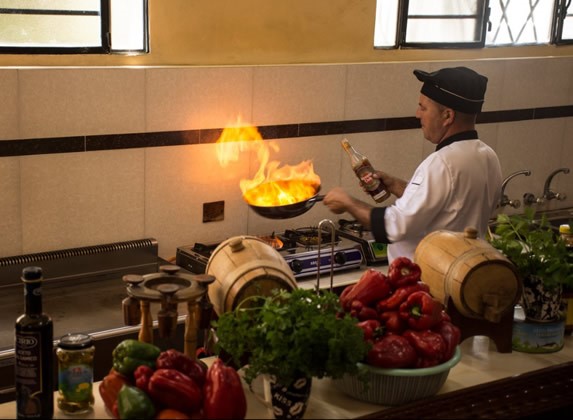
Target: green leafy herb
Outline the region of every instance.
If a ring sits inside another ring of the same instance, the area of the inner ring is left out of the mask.
[[[544,285],[549,289],[561,286],[573,287],[573,265],[568,261],[569,254],[565,242],[557,235],[544,214],[540,218],[535,216],[535,210],[529,206],[522,215],[512,215],[500,214],[497,218],[495,232],[489,239],[490,243],[508,257],[516,266],[521,276],[536,275],[543,279]]]
[[[248,297],[234,311],[223,313],[214,324],[218,340],[216,346],[217,353],[224,352],[231,356],[235,364],[241,366],[246,356],[245,379],[249,384],[260,374],[267,374],[277,377],[286,385],[302,375],[316,378],[331,377],[337,380],[347,373],[359,374],[357,363],[364,359],[369,348],[364,340],[362,330],[356,326],[356,320],[347,314],[343,316],[337,295],[327,291],[317,294],[314,290],[296,289],[292,291],[274,290],[268,297]]]

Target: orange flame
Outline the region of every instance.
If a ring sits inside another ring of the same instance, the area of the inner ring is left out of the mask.
[[[270,161],[270,149],[278,153],[279,149],[278,144],[264,141],[261,135],[256,127],[238,125],[234,127],[226,127],[217,141],[216,146],[218,160],[223,167],[227,165],[232,161],[238,161],[240,153],[249,150],[255,150],[259,163],[259,167],[253,179],[241,179],[239,184],[245,201],[252,205],[268,207],[292,204],[307,200],[316,194],[321,182],[320,178],[314,171],[312,160],[305,160],[296,165],[282,165],[277,161]]]

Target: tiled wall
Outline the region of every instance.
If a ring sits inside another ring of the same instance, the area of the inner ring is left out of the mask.
[[[417,106],[420,84],[411,73],[414,68],[432,70],[451,65],[467,65],[488,76],[489,82],[484,111],[490,112],[573,105],[573,58],[490,60],[467,63],[451,62],[237,67],[0,69],[0,141],[26,145],[23,139],[42,139],[42,145],[55,139],[114,134],[172,132],[188,130],[220,129],[238,120],[258,126],[267,126],[402,117],[412,117]],[[268,220],[254,214],[242,200],[238,180],[253,176],[257,163],[248,153],[224,169],[218,164],[213,142],[150,148],[131,143],[128,148],[60,153],[41,153],[41,149],[0,157],[0,257],[150,237],[158,239],[161,257],[174,257],[177,246],[221,240],[239,234],[263,234],[289,227],[315,225],[324,218],[339,219],[319,203],[301,217],[282,221]],[[310,158],[322,179],[323,192],[340,184],[368,201],[358,185],[339,143],[345,135],[380,168],[406,178],[434,147],[422,137],[419,128],[342,134],[283,137],[273,141],[281,149],[270,158],[291,165]],[[478,124],[479,135],[499,153],[504,176],[521,169],[530,169],[534,174],[513,179],[506,190],[510,198],[520,198],[525,191],[540,195],[547,175],[558,167],[573,167],[573,116],[559,118],[525,119]],[[573,200],[573,173],[556,175],[552,187],[570,198],[545,204],[542,209],[570,207]],[[203,202],[225,200],[224,221],[202,223]]]

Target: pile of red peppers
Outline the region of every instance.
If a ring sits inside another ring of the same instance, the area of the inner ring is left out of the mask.
[[[115,418],[126,419],[134,418],[183,419],[197,418],[212,419],[231,418],[244,420],[247,410],[246,398],[240,377],[235,369],[225,365],[221,359],[217,359],[208,367],[203,362],[193,359],[173,348],[162,352],[151,352],[146,343],[128,341],[120,343],[122,360],[114,360],[114,366],[100,384],[99,392],[106,407]],[[129,364],[130,369],[123,368],[121,373],[115,368],[125,367],[119,363],[126,360],[138,359],[155,353],[159,355],[155,358],[147,358],[145,363]],[[121,353],[115,352],[114,357]]]
[[[431,295],[429,286],[421,280],[421,268],[407,257],[401,257],[393,260],[388,269],[388,275],[371,268],[364,273],[357,283],[347,286],[340,295],[340,302],[343,311],[358,319],[357,326],[363,330],[364,339],[372,345],[365,361],[369,365],[384,368],[419,368],[435,366],[451,359],[461,338],[460,328],[454,325],[445,310],[443,304]]]

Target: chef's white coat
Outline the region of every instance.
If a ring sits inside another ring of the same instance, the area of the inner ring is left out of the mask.
[[[478,231],[478,237],[484,238],[488,224],[500,199],[502,178],[500,162],[492,148],[478,139],[476,130],[455,135],[439,144],[434,152],[419,165],[408,184],[402,197],[398,198],[392,206],[374,208],[371,213],[372,231],[377,242],[389,243],[388,250],[389,263],[396,257],[405,256],[413,260],[415,250],[420,240],[433,231],[440,229],[462,232],[467,227],[475,227]]]

